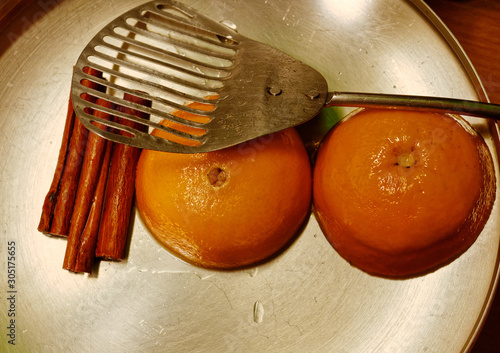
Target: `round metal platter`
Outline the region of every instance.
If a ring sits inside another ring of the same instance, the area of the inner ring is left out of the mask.
[[[224,272],[200,269],[180,260],[168,252],[152,238],[136,215],[127,259],[122,262],[101,262],[96,276],[72,274],[61,268],[67,241],[44,236],[36,230],[43,200],[52,179],[63,130],[73,66],[80,52],[99,29],[118,15],[142,3],[136,0],[54,1],[41,0],[27,7],[4,31],[0,48],[0,131],[1,185],[0,296],[1,351],[22,352],[346,352],[464,352],[470,349],[484,319],[497,282],[500,226],[498,202],[486,227],[472,247],[454,262],[425,276],[404,280],[392,280],[371,276],[351,266],[337,254],[325,239],[313,217],[293,244],[277,257],[259,266],[244,270]],[[186,0],[186,4],[215,19],[234,22],[242,34],[277,47],[312,66],[325,75],[332,90],[432,95],[471,99],[486,99],[479,81],[461,48],[435,15],[421,1],[387,0],[253,0],[198,1]],[[487,141],[496,160],[495,142],[490,124],[481,119],[469,119]],[[15,244],[15,288],[8,288],[8,249]],[[12,318],[15,325],[15,346],[8,343]]]

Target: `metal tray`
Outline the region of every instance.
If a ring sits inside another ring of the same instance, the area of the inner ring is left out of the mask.
[[[66,241],[47,237],[36,231],[42,203],[54,172],[69,94],[72,67],[82,49],[98,30],[117,15],[141,3],[137,0],[69,0],[41,1],[29,4],[4,30],[0,44],[0,132],[1,185],[0,296],[2,300],[0,350],[10,352],[346,352],[465,352],[470,349],[487,313],[498,280],[499,220],[498,202],[485,229],[471,248],[454,262],[428,275],[408,280],[391,280],[370,276],[350,266],[328,244],[313,217],[295,242],[279,256],[260,266],[245,270],[225,272],[206,270],[184,263],[161,247],[148,233],[136,216],[127,260],[119,263],[102,262],[96,277],[69,273],[61,268]],[[292,2],[284,0],[233,0],[217,1],[185,0],[187,4],[216,19],[233,21],[244,35],[277,47],[316,68],[326,76],[330,89],[444,96],[469,99],[487,99],[477,75],[453,36],[423,2],[416,0],[305,0]],[[496,127],[481,119],[470,119],[488,142],[496,159]],[[8,288],[8,250],[15,242],[15,287]],[[15,319],[15,346],[8,343],[11,319]]]

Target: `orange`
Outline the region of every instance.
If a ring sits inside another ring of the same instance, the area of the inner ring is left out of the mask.
[[[406,277],[425,273],[456,258],[473,243],[483,228],[490,214],[495,196],[495,179],[492,158],[484,141],[465,120],[459,117],[442,114],[411,111],[364,109],[342,121],[326,136],[319,149],[314,170],[313,196],[315,215],[326,237],[340,255],[352,264],[371,274],[390,277]]]
[[[251,265],[269,258],[285,247],[296,235],[310,211],[312,193],[311,166],[304,146],[296,130],[292,128],[221,150],[207,153],[179,154],[143,150],[137,167],[136,190],[137,207],[142,220],[158,241],[171,251],[191,263],[208,268],[228,269]]]

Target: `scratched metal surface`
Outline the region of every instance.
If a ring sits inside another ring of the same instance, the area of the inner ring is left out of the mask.
[[[117,15],[142,2],[132,0],[60,1],[39,1],[29,7],[3,32],[0,61],[0,156],[1,160],[0,253],[0,351],[19,352],[344,352],[352,353],[395,352],[463,352],[469,349],[485,314],[497,278],[499,237],[498,205],[485,229],[471,249],[451,264],[423,277],[399,281],[372,277],[350,266],[335,253],[323,236],[313,217],[294,243],[278,257],[260,266],[240,271],[222,272],[199,269],[183,262],[163,249],[147,232],[136,217],[127,261],[119,263],[101,263],[96,277],[72,274],[61,269],[66,240],[48,238],[36,231],[43,199],[52,178],[63,128],[72,67],[84,46],[99,29]],[[332,90],[437,95],[470,99],[485,97],[475,73],[451,35],[420,1],[386,0],[254,0],[197,1],[186,0],[187,4],[216,19],[233,21],[243,35],[278,47],[324,73]],[[7,244],[10,240],[16,243],[15,346],[8,344]],[[481,118],[472,121],[493,150],[493,140],[488,126]]]

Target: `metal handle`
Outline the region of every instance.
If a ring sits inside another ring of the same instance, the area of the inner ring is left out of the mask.
[[[500,105],[467,100],[421,96],[382,94],[347,92],[329,92],[326,102],[325,107],[334,106],[368,107],[377,108],[397,107],[404,109],[413,109],[430,111],[434,112],[453,113],[486,118],[490,118],[496,120],[500,120]]]

